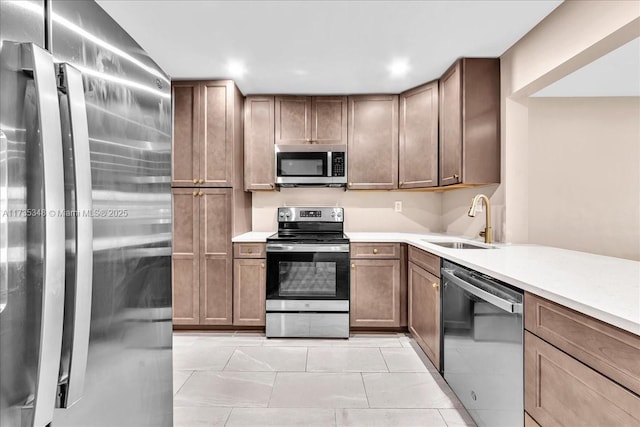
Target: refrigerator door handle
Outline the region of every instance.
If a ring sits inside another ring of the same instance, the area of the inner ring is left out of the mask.
[[[88,355],[91,314],[93,267],[93,232],[92,205],[92,184],[87,116],[82,75],[80,71],[65,62],[59,66],[61,89],[66,91],[68,99],[70,137],[73,156],[75,206],[76,211],[72,217],[75,221],[76,232],[75,247],[72,251],[75,255],[75,283],[72,284],[74,299],[73,307],[69,307],[72,311],[72,329],[68,382],[61,406],[67,409],[83,397]]]
[[[8,302],[8,245],[9,241],[8,234],[8,143],[6,136],[2,130],[0,130],[0,313],[3,312]]]
[[[64,178],[60,114],[53,58],[51,54],[32,43],[22,43],[21,48],[22,71],[33,75],[41,139],[44,201],[42,213],[44,217],[42,307],[38,364],[33,407],[33,426],[39,427],[52,423],[55,404],[61,353],[64,311],[65,285],[65,253]]]

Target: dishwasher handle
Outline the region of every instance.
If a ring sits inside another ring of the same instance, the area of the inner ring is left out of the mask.
[[[467,282],[454,275],[454,270],[443,268],[441,271],[443,277],[457,285],[466,291],[509,313],[522,313],[523,311],[522,304],[509,301],[499,297]]]

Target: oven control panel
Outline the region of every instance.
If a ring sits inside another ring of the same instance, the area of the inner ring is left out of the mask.
[[[311,208],[303,207],[282,207],[278,209],[278,222],[303,222],[307,221],[320,222],[344,222],[344,215],[343,208],[335,207],[315,207]]]

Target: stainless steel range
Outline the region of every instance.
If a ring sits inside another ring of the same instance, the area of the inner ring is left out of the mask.
[[[344,234],[344,213],[342,208],[316,207],[287,207],[278,209],[278,232],[267,239],[266,337],[322,337],[349,338],[349,293],[350,287],[349,256],[349,240]]]

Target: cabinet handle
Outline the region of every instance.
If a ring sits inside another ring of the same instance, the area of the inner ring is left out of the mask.
[[[197,184],[198,183],[198,179],[194,178],[193,180],[193,184]]]
[[[439,288],[439,284],[438,283],[434,283],[433,282],[432,287],[437,290]]]
[[[198,180],[198,184],[203,184],[204,182],[204,178],[203,180],[202,178]]]
[[[202,197],[204,194],[201,190],[199,193],[198,191],[198,196]]]
[[[263,261],[260,265],[261,268],[265,268],[265,264]]]
[[[198,192],[197,191],[193,191],[193,193],[192,193],[194,197],[197,197],[198,196]]]
[[[378,249],[376,248],[373,249],[373,254],[377,254],[378,253]]]
[[[355,269],[355,263],[352,263],[351,266],[352,269]]]

